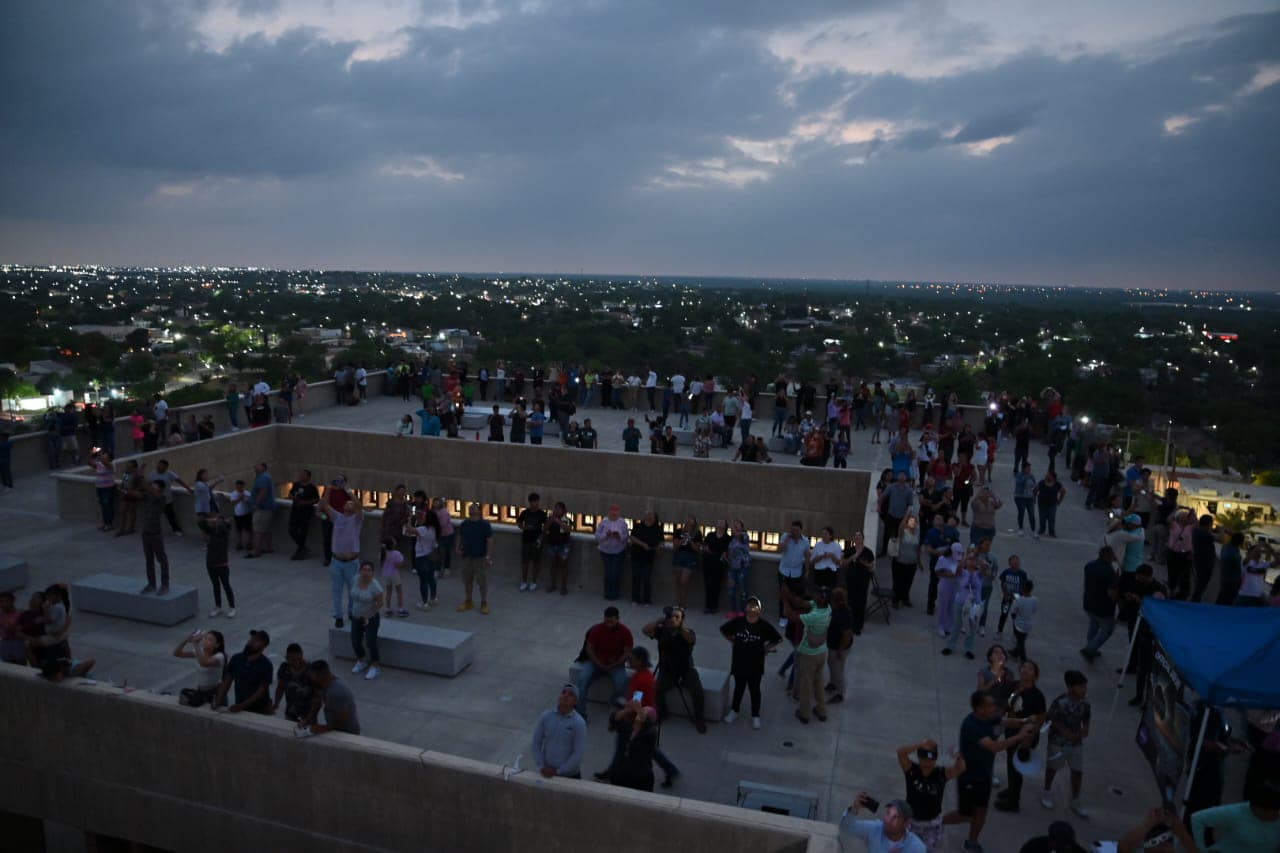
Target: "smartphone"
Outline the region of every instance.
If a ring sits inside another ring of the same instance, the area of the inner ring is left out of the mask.
[[[877,811],[879,806],[879,801],[869,796],[864,796],[862,801],[864,806],[871,812]]]
[[[643,698],[643,691],[635,691],[632,695],[632,701],[637,702],[641,702]]]

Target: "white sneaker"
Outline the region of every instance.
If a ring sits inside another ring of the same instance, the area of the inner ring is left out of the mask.
[[[529,584],[526,582],[521,582],[519,586],[519,591],[527,591],[529,588]]]
[[[363,672],[369,668],[368,664],[363,661],[357,661],[353,667],[351,671],[354,674],[359,674]]]
[[[1025,537],[1025,533],[1023,529],[1019,528],[1017,532],[1017,536],[1020,538],[1024,538]]]
[[[221,608],[216,608],[208,613],[208,618],[216,618],[222,614]]]
[[[1041,804],[1046,809],[1054,809],[1054,801],[1051,793],[1045,792],[1041,798]]]
[[[1000,787],[1001,783],[1001,779],[997,776],[992,776],[992,786],[996,788]]]
[[[724,723],[732,723],[736,720],[738,716],[736,712],[731,710],[726,713],[723,719]]]
[[[430,606],[428,602],[424,601],[420,601],[416,606],[419,610],[425,611],[429,610]]]
[[[528,588],[530,592],[538,590],[538,584],[535,582],[530,582]]]
[[[753,716],[751,725],[754,730],[758,730],[761,729],[762,723],[760,716]]]
[[[235,618],[237,614],[236,608],[230,608],[226,613],[226,618]]]
[[[381,673],[380,667],[375,665],[369,668],[365,675],[365,680],[369,680],[371,681],[379,677]]]
[[[1072,799],[1069,805],[1070,810],[1082,819],[1088,819],[1089,813],[1082,803],[1077,799]]]

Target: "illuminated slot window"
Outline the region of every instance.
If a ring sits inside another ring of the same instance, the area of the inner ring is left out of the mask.
[[[504,507],[503,520],[509,523],[515,523],[516,520],[522,508],[513,506]]]
[[[491,521],[499,521],[501,518],[501,506],[494,504],[485,504],[485,519]]]
[[[764,552],[778,552],[782,534],[774,532],[763,532],[760,550]]]
[[[455,517],[464,517],[466,508],[464,503],[465,502],[459,499],[449,500],[450,499],[445,499],[446,506],[450,507],[451,514]]]
[[[579,523],[575,526],[579,529],[584,529],[589,531],[593,531],[597,522],[597,516],[588,514],[581,514],[578,518]]]
[[[664,537],[669,539],[669,538],[673,537],[676,526],[673,522],[667,522],[662,524],[662,528]]]
[[[762,550],[762,540],[763,534],[758,531],[749,531],[745,531],[747,537],[749,548],[757,551]]]

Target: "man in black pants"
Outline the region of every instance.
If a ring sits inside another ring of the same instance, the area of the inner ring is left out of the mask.
[[[292,486],[289,494],[292,504],[288,519],[288,534],[297,547],[290,560],[300,560],[309,556],[306,543],[309,527],[319,500],[318,488],[311,481],[311,470],[303,469],[299,478]]]
[[[1211,580],[1214,567],[1217,561],[1216,542],[1214,531],[1214,519],[1212,515],[1204,514],[1198,520],[1198,526],[1191,532],[1192,548],[1192,556],[1195,579],[1191,601],[1199,603]]]
[[[656,700],[660,723],[668,716],[666,697],[668,691],[678,686],[692,697],[694,724],[700,734],[705,734],[704,708],[705,697],[698,673],[692,659],[692,650],[696,642],[696,634],[684,624],[685,611],[678,607],[664,609],[664,618],[645,625],[642,630],[645,635],[657,641],[659,649],[659,662],[656,685]]]

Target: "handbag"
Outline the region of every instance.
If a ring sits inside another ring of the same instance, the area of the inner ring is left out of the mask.
[[[887,552],[890,557],[896,559],[899,555],[899,539],[895,537],[888,542],[887,548]]]

